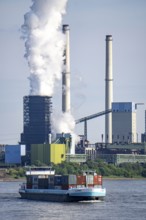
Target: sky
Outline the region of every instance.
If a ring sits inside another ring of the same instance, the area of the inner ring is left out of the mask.
[[[144,105],[138,106],[137,113],[137,132],[140,141],[140,134],[144,132],[144,110],[146,109],[146,0],[68,0],[66,14],[63,18],[63,23],[70,25],[71,69],[71,97],[72,113],[75,119],[79,118],[103,111],[105,106],[105,36],[109,34],[113,36],[113,73],[114,83],[113,98],[114,102],[126,102],[145,103]],[[20,26],[24,23],[24,14],[29,11],[31,4],[31,0],[0,0],[0,144],[17,144],[20,140],[20,133],[23,132],[23,97],[29,94],[29,70],[27,62],[24,56],[25,50],[23,41],[21,38]],[[88,138],[91,144],[101,140],[101,134],[104,134],[104,116],[88,121]],[[56,89],[53,98],[53,109],[61,109],[61,81]],[[83,134],[84,130],[84,124],[76,125],[76,134]]]

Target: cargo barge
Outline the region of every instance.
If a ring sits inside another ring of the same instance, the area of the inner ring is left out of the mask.
[[[58,202],[76,202],[80,201],[99,200],[103,200],[106,194],[106,190],[102,185],[102,176],[96,174],[95,172],[91,171],[87,171],[82,174],[84,175],[55,175],[55,171],[50,168],[46,167],[48,168],[32,168],[28,171],[26,171],[26,183],[22,184],[20,190],[19,188],[19,193],[23,199]]]

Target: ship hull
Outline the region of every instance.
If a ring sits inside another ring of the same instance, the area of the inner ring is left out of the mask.
[[[80,189],[62,190],[35,190],[31,189],[19,190],[19,192],[21,196],[22,199],[36,200],[43,201],[62,202],[77,202],[81,201],[100,200],[104,200],[105,194],[106,194],[105,189],[91,189],[85,188],[87,189]]]

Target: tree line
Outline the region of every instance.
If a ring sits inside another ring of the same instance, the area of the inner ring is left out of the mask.
[[[83,171],[91,170],[96,172],[98,175],[102,175],[104,177],[114,177],[135,178],[139,178],[141,177],[146,178],[146,162],[145,164],[135,163],[125,163],[117,165],[112,164],[108,164],[102,161],[103,160],[99,160],[91,161],[93,160],[89,160],[85,163],[81,163],[81,164],[69,162],[63,162],[60,164],[54,165],[56,164],[51,164],[52,168],[54,168],[56,174],[61,175],[74,174],[79,175],[83,173]],[[7,168],[6,171],[6,176],[9,177],[16,178],[20,178],[25,176],[25,172],[26,168],[24,167],[14,167],[12,168]],[[46,166],[46,164],[43,164],[39,162],[34,166]]]
[[[59,165],[53,165],[53,167],[55,170],[56,174],[81,174],[83,171],[88,170],[93,170],[98,174],[103,176],[104,177],[123,177],[127,178],[142,177],[146,177],[146,164],[132,163],[125,163],[117,165],[112,164],[108,164],[100,160],[95,161],[89,160],[85,163],[81,164],[65,162]]]

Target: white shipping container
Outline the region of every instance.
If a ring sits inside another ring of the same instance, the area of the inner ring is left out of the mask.
[[[76,179],[76,175],[69,175],[69,182],[68,180],[69,184],[72,184],[70,185],[74,184],[73,185],[76,184],[77,180]]]
[[[93,184],[93,175],[87,175],[86,178],[86,183],[89,184]]]

